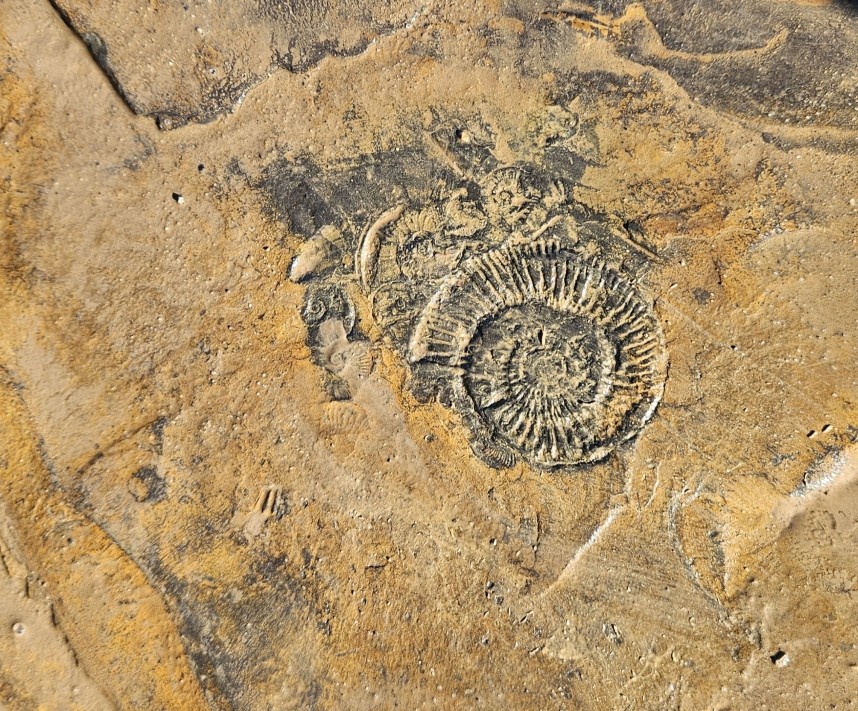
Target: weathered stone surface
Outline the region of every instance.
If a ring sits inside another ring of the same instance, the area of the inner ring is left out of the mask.
[[[151,32],[93,4],[71,24],[103,38],[114,76],[109,79],[51,5],[13,0],[0,7],[3,53],[0,92],[3,239],[0,261],[0,702],[11,708],[458,709],[849,708],[858,694],[856,605],[858,278],[854,14],[846,4],[793,2],[563,5],[441,2],[391,10],[369,3],[348,55],[271,72],[271,45],[240,5],[208,10],[217,47],[234,59],[244,98],[232,113],[188,67],[161,72],[172,52],[187,49],[184,32]],[[497,408],[514,378],[526,379],[524,420]],[[152,118],[130,112],[115,83],[142,113],[213,121],[162,132]],[[567,413],[552,430],[545,414],[561,404]],[[179,9],[158,5],[158,23]]]
[[[322,0],[233,0],[227,3],[213,3],[202,0],[146,4],[131,0],[106,4],[87,0],[56,0],[52,2],[63,17],[80,36],[104,72],[135,113],[156,117],[161,128],[172,129],[191,121],[206,122],[236,107],[251,87],[279,68],[301,73],[327,56],[350,56],[365,50],[374,39],[414,20],[421,7],[412,0],[398,0],[382,3],[360,0],[341,3]]]

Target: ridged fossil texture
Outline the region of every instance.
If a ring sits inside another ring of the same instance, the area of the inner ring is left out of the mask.
[[[635,436],[651,416],[662,394],[665,370],[664,346],[660,328],[648,304],[630,281],[594,258],[586,259],[550,240],[533,243],[505,245],[464,262],[442,285],[423,312],[412,337],[408,353],[412,362],[431,361],[455,369],[460,373],[453,405],[465,414],[478,441],[474,448],[495,465],[508,466],[519,456],[538,468],[567,466],[600,460],[619,444]]]

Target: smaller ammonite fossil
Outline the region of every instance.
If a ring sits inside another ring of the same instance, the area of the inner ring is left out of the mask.
[[[442,285],[423,312],[411,339],[409,355],[412,362],[430,361],[455,370],[452,405],[463,414],[477,439],[475,448],[495,465],[506,466],[518,456],[539,467],[574,465],[601,459],[619,444],[635,435],[653,413],[662,393],[666,362],[660,328],[647,303],[627,279],[594,259],[589,260],[549,239],[533,243],[509,244],[465,261]]]

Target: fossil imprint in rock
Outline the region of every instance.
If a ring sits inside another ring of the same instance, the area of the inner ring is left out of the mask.
[[[545,467],[580,464],[601,459],[619,443],[634,436],[653,413],[662,391],[664,372],[663,342],[657,321],[630,282],[595,259],[586,260],[553,241],[507,245],[464,262],[443,284],[422,313],[410,344],[411,361],[428,360],[454,368],[459,373],[453,405],[464,414],[479,442],[474,444],[493,464],[509,466],[517,453],[534,466]]]
[[[638,434],[654,412],[662,394],[667,364],[661,329],[649,303],[636,286],[635,271],[621,267],[652,253],[635,241],[619,218],[597,213],[569,198],[569,180],[535,164],[500,164],[490,149],[471,138],[465,146],[444,145],[451,162],[460,163],[463,153],[465,168],[434,192],[431,200],[404,200],[371,216],[368,228],[324,226],[308,239],[292,266],[292,281],[311,279],[304,313],[318,362],[324,361],[318,321],[335,315],[343,321],[342,339],[349,338],[356,319],[350,298],[364,299],[377,326],[409,365],[411,390],[423,401],[435,398],[459,412],[470,431],[472,450],[492,467],[511,467],[519,459],[539,468],[569,467],[597,461]],[[328,384],[333,399],[347,399],[349,391],[334,378]]]

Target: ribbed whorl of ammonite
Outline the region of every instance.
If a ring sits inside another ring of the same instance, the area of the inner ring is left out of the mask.
[[[595,259],[587,259],[549,239],[527,244],[508,244],[465,261],[444,282],[424,310],[413,333],[409,348],[411,362],[429,361],[454,368],[459,375],[455,403],[474,432],[476,448],[505,466],[519,456],[537,467],[569,466],[599,460],[621,443],[637,434],[652,414],[662,394],[666,365],[662,333],[649,305],[629,280]]]

